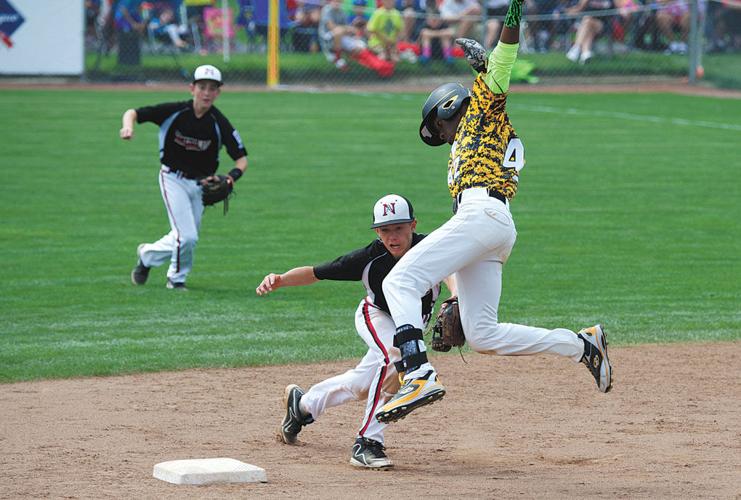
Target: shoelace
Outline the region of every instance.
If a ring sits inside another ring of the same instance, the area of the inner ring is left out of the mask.
[[[386,457],[385,452],[384,454],[385,448],[381,443],[371,440],[363,438],[363,445],[371,450],[376,456],[381,457]]]

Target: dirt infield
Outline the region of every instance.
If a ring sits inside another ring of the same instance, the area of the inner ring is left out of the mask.
[[[585,367],[552,356],[508,358],[467,354],[467,365],[456,354],[434,358],[449,393],[442,401],[390,426],[387,433],[388,452],[396,468],[382,472],[359,470],[348,465],[349,451],[363,411],[360,403],[332,409],[301,433],[302,446],[285,446],[273,438],[282,415],[281,398],[285,385],[294,381],[305,387],[354,365],[351,361],[315,365],[205,370],[0,385],[0,498],[420,498],[735,498],[741,497],[741,378],[741,342],[616,348],[611,351],[616,376],[612,393],[599,393]],[[177,486],[152,478],[152,465],[169,459],[229,457],[266,468],[268,484]]]

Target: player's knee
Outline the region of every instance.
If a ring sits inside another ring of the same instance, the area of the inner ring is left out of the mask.
[[[491,351],[491,343],[492,339],[500,336],[500,329],[497,320],[492,318],[476,318],[474,321],[462,319],[462,323],[467,342],[469,346],[473,351],[481,353],[486,353]]]
[[[399,283],[395,278],[394,280],[390,273],[382,282],[382,289],[385,296],[396,296],[398,292],[399,288]]]
[[[180,245],[185,248],[192,249],[197,245],[198,239],[198,234],[180,234]]]

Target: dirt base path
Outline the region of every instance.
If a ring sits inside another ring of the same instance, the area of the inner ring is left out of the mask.
[[[616,375],[612,393],[599,393],[585,367],[550,356],[511,358],[467,354],[467,365],[455,354],[433,359],[449,392],[443,400],[388,427],[386,450],[397,466],[384,472],[359,470],[348,465],[349,453],[364,408],[359,402],[332,409],[301,433],[302,446],[278,444],[273,435],[283,415],[281,400],[284,387],[293,381],[305,387],[353,366],[352,362],[261,368],[204,370],[0,385],[0,498],[390,498],[739,498],[741,494],[741,342],[616,348],[610,350]],[[152,478],[152,465],[169,459],[229,457],[266,468],[269,483],[194,487],[173,485]]]

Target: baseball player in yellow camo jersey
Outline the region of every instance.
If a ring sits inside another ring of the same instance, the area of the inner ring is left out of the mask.
[[[393,320],[397,327],[394,344],[401,351],[403,379],[400,389],[375,415],[380,422],[396,421],[418,408],[440,399],[445,395],[445,390],[428,358],[422,335],[423,323],[420,311],[420,298],[431,285],[455,273],[462,324],[467,342],[474,351],[487,354],[510,355],[556,354],[587,365],[601,392],[610,391],[612,373],[607,354],[607,342],[602,326],[596,325],[577,332],[564,328],[550,329],[498,322],[498,308],[501,291],[502,269],[516,241],[516,230],[509,206],[517,191],[520,171],[525,166],[524,147],[514,130],[505,109],[511,71],[517,56],[522,0],[511,0],[499,43],[489,56],[477,41],[466,39],[455,40],[463,49],[469,62],[478,74],[470,92],[460,84],[451,83],[440,86],[431,93],[423,107],[420,137],[427,145],[436,146],[447,143],[452,145],[448,166],[448,187],[454,202],[454,216],[412,249],[403,257],[384,280],[383,288]]]

